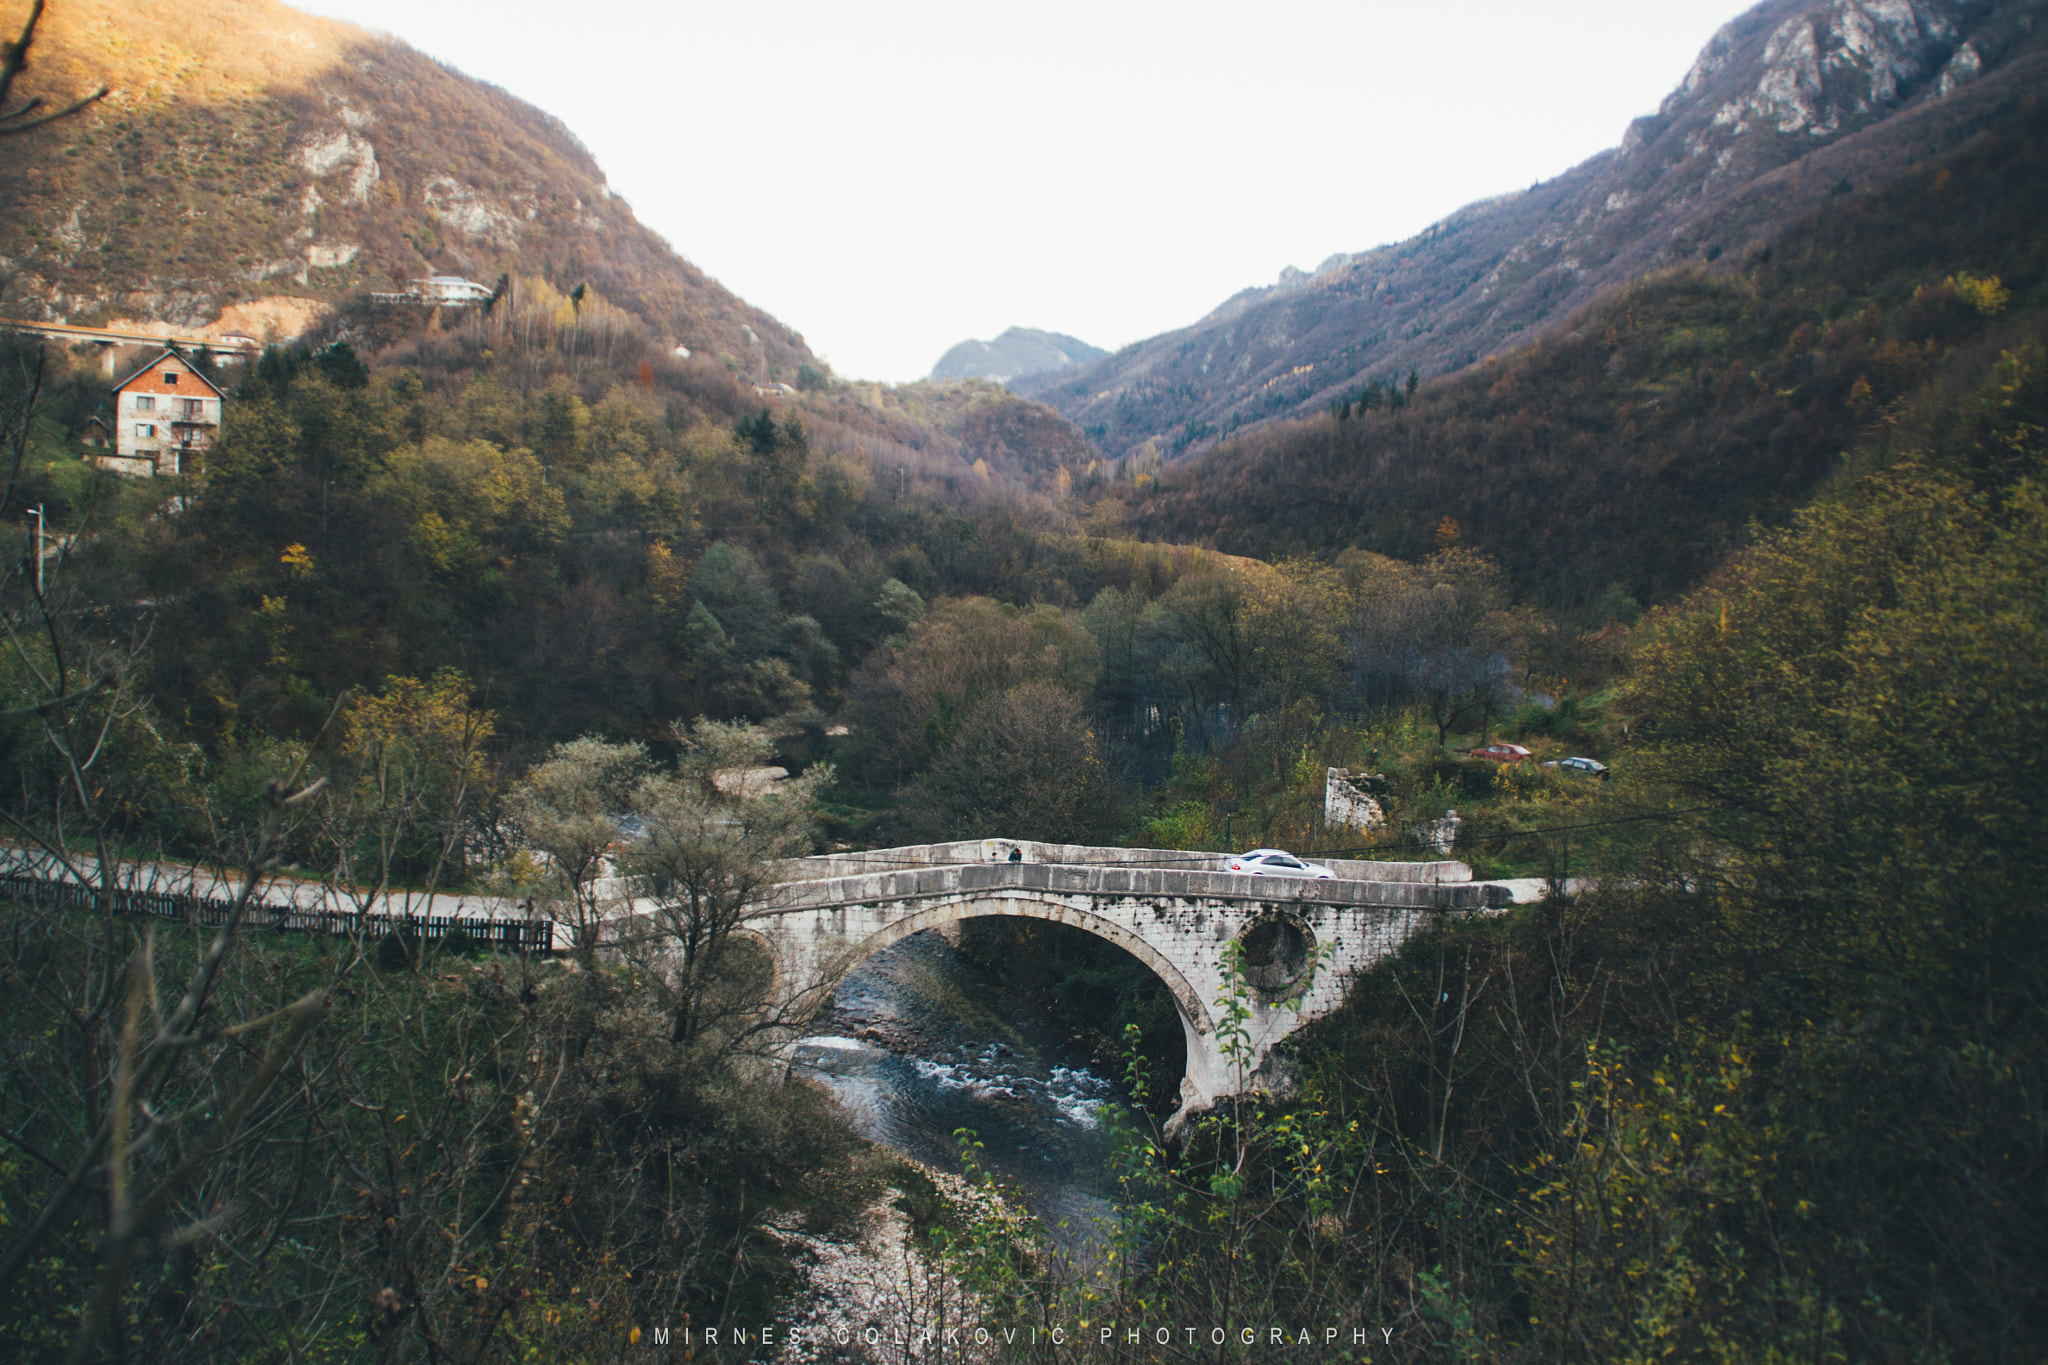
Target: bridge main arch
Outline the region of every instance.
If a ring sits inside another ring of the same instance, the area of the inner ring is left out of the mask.
[[[1183,1029],[1185,1063],[1179,1098],[1182,1109],[1200,1108],[1234,1088],[1228,1084],[1228,1060],[1221,1052],[1210,994],[1215,994],[1214,972],[1200,962],[1178,963],[1142,932],[1143,906],[1120,906],[1103,910],[1075,904],[1073,897],[1021,888],[974,890],[879,905],[850,905],[798,915],[784,915],[779,937],[786,947],[779,974],[810,992],[812,1008],[822,1008],[841,979],[872,955],[917,933],[980,918],[1015,917],[1073,926],[1132,954],[1167,990]]]
[[[917,933],[977,918],[1018,917],[1071,925],[1112,943],[1140,960],[1169,991],[1186,1028],[1205,1039],[1215,1031],[1208,1008],[1185,975],[1145,939],[1104,916],[1063,904],[1047,904],[1036,899],[1011,895],[997,900],[982,896],[963,896],[918,910],[874,932],[853,947],[834,974],[834,982],[874,953]]]
[[[914,934],[980,918],[1015,917],[1068,925],[1107,941],[1139,960],[1168,991],[1184,1031],[1186,1065],[1183,1076],[1192,1079],[1201,1074],[1195,1085],[1207,1095],[1208,1060],[1214,1047],[1215,1029],[1207,1004],[1181,970],[1141,936],[1105,916],[1073,906],[1032,897],[965,895],[935,904],[929,904],[876,931],[850,949],[844,962],[834,972],[832,984],[877,952]]]

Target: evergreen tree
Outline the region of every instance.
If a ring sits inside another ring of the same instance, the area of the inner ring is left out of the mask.
[[[337,387],[350,390],[366,388],[369,382],[369,368],[346,341],[336,341],[313,355],[311,365]]]
[[[735,433],[754,455],[770,455],[776,450],[780,435],[777,425],[768,409],[764,408],[754,418],[742,417],[735,425]]]

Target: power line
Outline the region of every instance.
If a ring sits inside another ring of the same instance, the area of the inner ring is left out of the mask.
[[[1483,837],[1490,841],[1602,828],[1635,823],[1675,820],[1684,816],[1720,811],[1726,808],[1717,806],[1694,808],[1682,811],[1641,814],[1600,821],[1490,833]],[[1360,853],[1378,851],[1392,847],[1415,846],[1433,846],[1433,841],[1427,836],[1409,835],[1404,842],[1386,843],[1349,849],[1316,850],[1301,856],[1322,857],[1341,857],[1348,853]]]

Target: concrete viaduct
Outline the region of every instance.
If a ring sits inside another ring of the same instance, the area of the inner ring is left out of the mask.
[[[789,865],[789,878],[747,915],[746,928],[776,959],[778,990],[785,1004],[823,1003],[844,973],[878,950],[915,933],[982,916],[1021,916],[1072,925],[1114,943],[1145,963],[1170,990],[1184,1028],[1187,1060],[1178,1120],[1224,1096],[1263,1088],[1272,1047],[1299,1027],[1339,1006],[1353,978],[1392,954],[1434,911],[1481,911],[1508,903],[1506,888],[1473,882],[1470,868],[1458,862],[1404,863],[1329,861],[1337,881],[1228,874],[1221,854],[983,840],[802,859]],[[1233,1048],[1225,1005],[1235,993],[1250,1013]],[[1243,972],[1234,992],[1226,950],[1237,944]]]
[[[96,348],[103,371],[112,376],[117,349],[123,347],[175,347],[189,354],[209,354],[220,360],[244,360],[253,358],[259,348],[253,339],[226,339],[214,340],[57,323],[38,323],[21,320],[0,319],[0,329],[75,344],[89,344]]]

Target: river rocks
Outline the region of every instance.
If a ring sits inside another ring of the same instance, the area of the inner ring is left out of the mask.
[[[996,1357],[996,1344],[976,1345],[973,1334],[982,1321],[983,1305],[916,1243],[908,1218],[897,1206],[904,1192],[890,1187],[864,1211],[852,1236],[826,1237],[803,1232],[796,1214],[770,1219],[770,1228],[797,1269],[798,1287],[776,1333],[783,1338],[776,1360],[788,1365],[846,1361],[984,1360]],[[981,1220],[1007,1211],[999,1198],[957,1176],[920,1163],[912,1163],[966,1220]]]

